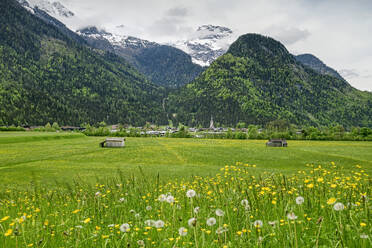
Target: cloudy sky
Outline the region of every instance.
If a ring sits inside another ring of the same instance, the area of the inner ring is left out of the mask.
[[[90,0],[58,0],[77,15],[80,20],[78,26],[91,25],[96,25],[100,27],[113,27],[124,24],[124,30],[129,34],[153,41],[162,42],[173,41],[187,38],[199,25],[208,24],[225,26],[234,30],[237,34],[252,33],[258,33],[271,36],[282,42],[292,54],[310,53],[315,55],[328,65],[338,71],[355,87],[359,89],[372,91],[372,0],[262,0],[256,1],[244,0]]]

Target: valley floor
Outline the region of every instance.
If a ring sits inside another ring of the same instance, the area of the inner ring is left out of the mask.
[[[194,175],[203,176],[214,176],[221,167],[239,162],[258,165],[252,173],[269,173],[276,172],[289,173],[307,169],[306,164],[325,165],[335,162],[337,166],[350,170],[359,164],[368,172],[372,172],[372,142],[304,141],[289,141],[289,148],[267,148],[263,140],[233,140],[154,138],[127,138],[125,148],[112,149],[99,147],[99,143],[105,138],[99,137],[87,137],[81,134],[56,133],[18,132],[2,132],[0,136],[0,186],[13,187],[23,187],[34,181],[43,184],[53,184],[57,182],[70,182],[75,179],[91,182],[96,182],[98,178],[117,176],[119,172],[125,176],[136,175],[143,175],[153,177],[160,175],[160,179],[165,181],[171,178],[190,178]]]

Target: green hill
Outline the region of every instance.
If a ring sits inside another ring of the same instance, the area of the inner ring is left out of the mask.
[[[190,125],[200,124],[207,127],[212,115],[215,122],[227,125],[234,125],[241,121],[248,123],[263,124],[275,120],[282,119],[298,125],[320,125],[341,124],[345,126],[372,126],[372,94],[368,92],[362,92],[350,86],[346,81],[327,75],[323,75],[296,61],[295,57],[289,53],[283,45],[273,39],[256,34],[247,34],[242,36],[231,45],[227,53],[219,58],[204,72],[194,81],[168,97],[167,111],[173,116],[175,122],[180,122]]]
[[[36,125],[56,121],[62,124],[79,124],[85,122],[93,123],[97,122],[143,124],[147,121],[154,123],[162,123],[167,121],[161,105],[165,92],[163,88],[155,85],[147,80],[123,59],[112,54],[103,52],[99,50],[95,51],[83,45],[68,37],[56,27],[46,23],[33,15],[20,6],[15,0],[1,0],[0,5],[0,74],[0,125],[15,124],[27,124]]]

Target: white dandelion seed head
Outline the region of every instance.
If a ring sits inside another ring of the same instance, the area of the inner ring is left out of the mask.
[[[151,220],[147,220],[144,222],[146,226],[153,227],[155,227],[155,221],[150,219]]]
[[[111,228],[115,226],[115,224],[109,224],[108,227]]]
[[[228,229],[224,227],[218,227],[216,231],[216,234],[221,234],[228,231]]]
[[[165,224],[164,221],[160,220],[157,220],[155,223],[155,227],[158,228],[163,228]]]
[[[214,217],[210,217],[212,218],[207,219],[206,223],[208,226],[212,226],[216,224],[216,219]]]
[[[221,217],[225,215],[223,214],[225,214],[223,210],[219,209],[218,208],[215,212],[217,216]]]
[[[195,191],[191,189],[192,190],[188,190],[186,193],[186,195],[188,198],[192,198],[196,196],[196,192]]]
[[[268,224],[274,227],[276,225],[277,221],[268,221]]]
[[[172,195],[168,195],[166,198],[166,201],[171,204],[171,203],[175,203],[173,202],[175,201],[173,196]]]
[[[197,214],[200,212],[200,206],[199,208],[198,206],[194,208],[194,213]]]
[[[139,246],[145,246],[145,244],[144,240],[138,240],[137,243]]]
[[[125,201],[125,198],[121,198],[120,197],[119,202],[121,202],[121,203]]]
[[[187,230],[185,227],[181,227],[181,229],[180,227],[178,231],[180,236],[186,236],[188,231]]]
[[[152,209],[152,207],[150,206],[146,206],[146,210],[149,211],[153,210]]]
[[[368,239],[369,236],[366,234],[362,234],[361,233],[360,238],[364,239]]]
[[[196,220],[197,222],[196,218],[190,218],[188,221],[188,225],[191,227],[195,227],[196,225]]]
[[[135,210],[131,209],[129,212],[132,214],[135,214],[136,213]]]
[[[76,226],[75,227],[75,228],[80,229],[84,228],[83,227],[82,225],[78,225]]]
[[[135,216],[135,218],[138,218],[136,219],[140,218],[140,214],[138,213],[136,213]]]
[[[243,199],[242,201],[241,199],[241,205],[245,207],[246,207],[250,204],[249,203],[247,199]]]
[[[125,223],[120,226],[120,230],[121,232],[125,232],[129,231],[130,227],[131,226],[127,223]]]
[[[255,222],[253,223],[256,228],[261,228],[263,226],[263,222],[260,220],[255,220],[257,221],[253,221]]]
[[[297,216],[292,212],[287,214],[287,218],[290,220],[295,220],[299,217]]]
[[[99,191],[95,193],[95,196],[100,196],[101,195],[101,191],[100,193]]]
[[[296,199],[296,204],[300,205],[304,203],[304,198],[302,196],[298,196]]]
[[[167,197],[165,194],[161,194],[158,198],[159,201],[162,202],[166,201]]]
[[[333,207],[335,209],[333,210],[340,211],[344,210],[345,207],[343,203],[337,202],[339,203],[335,203]]]

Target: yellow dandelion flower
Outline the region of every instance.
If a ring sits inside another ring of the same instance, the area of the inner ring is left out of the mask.
[[[311,183],[307,185],[307,188],[313,188],[314,186],[315,185]]]
[[[83,222],[86,224],[90,222],[91,220],[91,218],[86,218]]]
[[[3,217],[0,221],[1,222],[3,222],[9,219],[10,217],[11,216],[7,216]]]
[[[363,227],[367,226],[367,224],[362,222],[361,221],[360,226]]]
[[[12,229],[8,229],[5,233],[4,235],[5,237],[10,236],[13,232],[13,230]]]
[[[330,205],[334,204],[336,202],[336,198],[333,197],[327,200],[327,204]]]
[[[317,180],[317,182],[323,182],[325,180],[321,177],[320,176]]]
[[[338,186],[335,184],[331,184],[330,187],[332,188],[336,188]]]
[[[77,209],[71,212],[74,214],[75,214],[79,212],[81,210]]]

